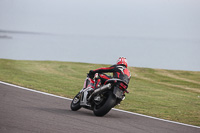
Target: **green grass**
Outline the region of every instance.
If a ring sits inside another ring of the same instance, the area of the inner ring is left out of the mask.
[[[128,89],[130,93],[126,95],[126,99],[116,108],[152,116],[184,123],[200,126],[200,72],[156,69],[145,68],[141,68],[129,67],[132,75]],[[83,63],[62,62],[52,61],[24,61],[12,60],[0,59],[0,80],[10,83],[46,92],[51,93],[62,96],[72,98],[83,87],[83,83],[89,70],[94,69],[101,67],[106,67],[110,65],[102,65]]]

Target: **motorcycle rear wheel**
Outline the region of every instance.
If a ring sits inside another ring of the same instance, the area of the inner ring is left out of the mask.
[[[110,91],[107,93],[107,97],[108,98],[104,99],[103,104],[97,105],[95,103],[93,111],[96,116],[104,116],[105,115],[115,106],[116,102],[116,98],[112,91]]]

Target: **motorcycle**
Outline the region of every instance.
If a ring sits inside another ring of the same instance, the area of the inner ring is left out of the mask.
[[[120,104],[121,101],[125,99],[125,93],[130,93],[127,91],[128,85],[128,84],[123,81],[123,80],[115,78],[107,79],[103,85],[100,85],[102,84],[97,82],[99,78],[99,73],[97,77],[96,75],[94,80],[90,78],[89,78],[88,74],[85,80],[83,88],[73,99],[71,103],[71,109],[72,111],[76,111],[83,107],[84,108],[88,109],[93,110],[94,115],[99,116],[103,116],[107,114],[113,107],[119,104]]]

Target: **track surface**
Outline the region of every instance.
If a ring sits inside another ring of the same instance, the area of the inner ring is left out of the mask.
[[[200,133],[200,128],[191,127],[158,120],[153,119],[131,114],[121,112],[113,110],[109,112],[110,113],[103,117],[97,117],[93,115],[93,112],[85,109],[80,110],[75,112],[70,110],[70,100],[63,99],[25,90],[14,87],[8,86],[0,83],[0,133],[38,133],[38,132],[45,133],[79,133],[77,132],[86,133],[101,133],[99,132],[108,133]]]

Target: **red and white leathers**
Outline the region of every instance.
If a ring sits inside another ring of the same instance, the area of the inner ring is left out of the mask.
[[[90,94],[96,89],[100,87],[100,85],[104,85],[107,80],[112,78],[112,77],[101,73],[105,73],[112,72],[113,74],[113,78],[117,78],[122,80],[126,83],[128,84],[131,76],[130,72],[127,67],[123,64],[117,64],[109,67],[100,68],[95,70],[90,70],[88,76],[85,81],[83,91],[81,91],[85,94],[82,96],[84,96],[82,100],[81,99],[81,104],[86,106],[90,106],[87,103],[87,99]],[[97,73],[99,73],[99,78],[95,78],[95,81],[93,80],[94,76]]]
[[[105,81],[111,78],[111,77],[104,74],[101,74],[102,73],[114,72],[113,73],[113,78],[117,78],[122,80],[126,83],[128,84],[131,77],[130,71],[128,69],[125,65],[121,65],[115,64],[117,65],[113,65],[109,67],[96,69],[97,70],[91,70],[89,74],[89,75],[93,75],[93,77],[95,73],[100,73],[100,74],[101,84],[104,84]]]

